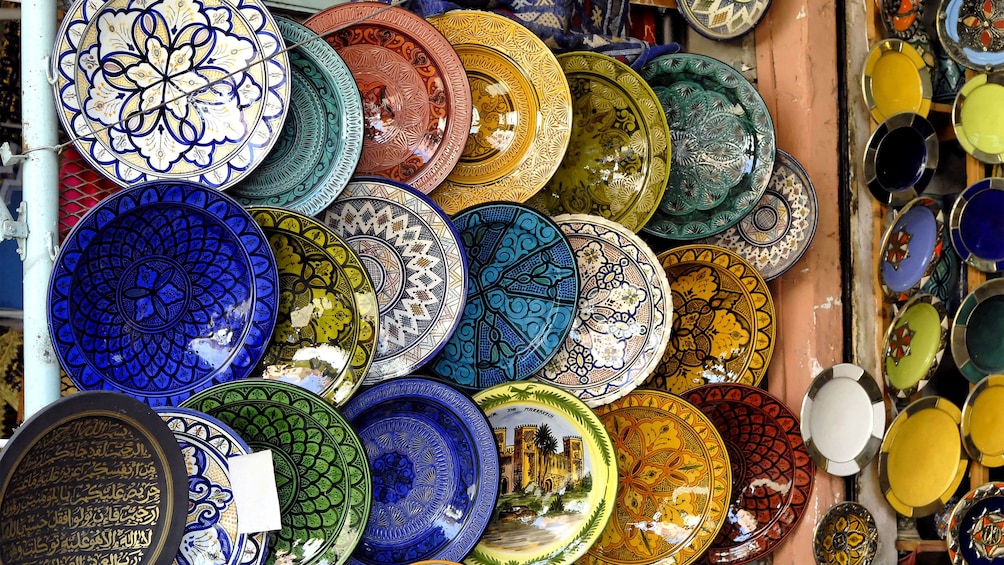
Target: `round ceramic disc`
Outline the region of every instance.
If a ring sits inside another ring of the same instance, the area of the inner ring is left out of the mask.
[[[1001,529],[1004,524],[1004,483],[993,481],[984,484],[967,493],[952,509],[946,534],[946,541],[949,557],[954,565],[1000,565],[1004,560],[1004,543],[1001,538]]]
[[[991,164],[1004,163],[1004,138],[998,125],[1004,118],[1004,76],[980,74],[968,80],[960,91],[953,106],[953,121],[956,138],[965,151],[980,161]]]
[[[316,36],[311,30],[296,22],[283,18],[277,21],[287,44],[303,44],[289,52],[291,79],[290,113],[284,124],[277,144],[254,173],[231,189],[229,193],[245,206],[254,205],[276,206],[307,215],[317,214],[340,193],[353,174],[363,149],[363,107],[353,76],[343,60],[328,43],[321,41],[304,41]]]
[[[994,273],[1004,270],[1004,190],[1004,178],[994,177],[979,181],[965,189],[956,199],[952,209],[949,221],[949,227],[952,243],[961,258],[971,266],[985,272]]]
[[[580,563],[584,565],[628,565],[642,563],[676,563],[683,565],[697,561],[716,536],[726,519],[732,487],[731,468],[725,444],[712,423],[700,410],[676,396],[660,391],[637,390],[596,410],[613,441],[618,463],[618,508],[601,537]]]
[[[422,18],[404,9],[375,2],[353,2],[335,5],[312,16],[304,24],[314,32],[320,34],[335,48],[354,76],[363,104],[364,134],[362,153],[355,171],[361,175],[375,175],[409,184],[425,194],[439,185],[454,168],[467,141],[472,118],[472,97],[462,62],[443,35]]]
[[[239,204],[218,191],[186,182],[158,182],[126,189],[105,199],[85,216],[62,244],[53,269],[48,296],[48,322],[53,345],[61,365],[77,388],[85,390],[103,389],[126,393],[154,406],[178,404],[193,393],[218,383],[239,379],[250,374],[268,346],[280,304],[275,258],[262,230]]]
[[[871,135],[864,156],[864,178],[873,196],[884,204],[899,207],[917,197],[929,184],[938,166],[940,145],[936,130],[926,118],[914,113],[901,113],[892,115],[880,124]]]
[[[881,390],[871,375],[856,365],[844,363],[826,369],[815,377],[803,399],[801,410],[801,434],[809,453],[816,465],[832,475],[847,476],[860,472],[879,451],[885,427],[885,409]]]
[[[678,2],[679,11],[691,28],[702,35],[711,39],[721,41],[734,39],[751,32],[765,15],[772,2],[771,0],[723,0],[716,2],[709,2],[702,0],[682,0]]]
[[[188,518],[180,549],[175,564],[182,565],[211,562],[227,565],[262,565],[267,557],[267,537],[265,532],[250,534],[238,533],[238,510],[235,502],[228,458],[251,454],[250,447],[229,426],[203,413],[181,407],[159,407],[156,411],[174,434],[188,467]]]
[[[468,260],[469,282],[465,308],[458,326],[440,352],[427,367],[434,374],[466,389],[478,390],[505,382],[526,379],[541,370],[564,342],[575,320],[579,287],[579,275],[573,251],[568,239],[554,222],[533,209],[514,203],[489,203],[469,208],[453,218]]]
[[[810,244],[816,229],[818,210],[815,190],[805,170],[790,154],[778,149],[773,173],[769,184],[756,206],[737,224],[714,236],[696,241],[695,243],[720,246],[733,251],[748,261],[768,281],[778,277],[792,267],[802,256]]]
[[[865,506],[854,502],[849,501],[836,504],[830,508],[816,525],[813,536],[813,550],[817,565],[871,565],[877,553],[879,534],[874,518]]]
[[[999,409],[1004,403],[1004,374],[989,376],[981,380],[971,389],[963,407],[961,424],[963,444],[970,458],[986,467],[1004,467],[1004,413]]]
[[[314,393],[292,384],[273,380],[246,379],[213,387],[186,400],[184,406],[203,412],[227,424],[243,438],[255,452],[270,451],[275,472],[282,529],[269,534],[269,558],[275,562],[311,565],[343,565],[360,539],[369,515],[373,486],[362,442],[340,413],[331,404]]]
[[[474,399],[488,417],[500,455],[502,473],[496,510],[477,546],[464,562],[470,565],[529,565],[545,562],[555,565],[570,565],[596,544],[615,509],[617,490],[617,461],[611,439],[597,415],[574,396],[558,388],[540,382],[502,384],[476,393]]]
[[[998,373],[1004,373],[1004,279],[993,279],[985,282],[973,290],[963,301],[956,313],[950,337],[952,355],[959,370],[970,382],[976,383],[988,375]]]
[[[932,276],[942,252],[944,232],[944,216],[941,206],[933,198],[922,196],[907,203],[886,230],[879,247],[878,268],[880,286],[887,300],[900,302],[907,299],[924,286]]]
[[[945,0],[938,3],[937,22],[937,34],[941,45],[949,57],[960,64],[971,69],[988,73],[1004,71],[1004,36],[1001,32],[1001,21],[1004,17],[1000,6],[994,2],[958,0]]]
[[[898,39],[885,39],[876,44],[868,54],[862,76],[863,95],[875,122],[880,124],[893,115],[905,112],[914,113],[926,118],[930,110],[933,89],[929,69],[921,56],[914,47],[905,41]]]
[[[480,539],[496,506],[500,473],[499,456],[492,428],[477,405],[463,393],[443,383],[421,378],[403,378],[380,383],[356,396],[344,406],[343,414],[360,437],[369,462],[374,488],[372,510],[362,538],[349,562],[356,565],[400,564],[415,560],[440,559],[461,561]]]
[[[921,517],[933,514],[947,502],[961,482],[969,462],[961,445],[959,429],[962,412],[946,398],[927,396],[915,401],[906,407],[891,424],[883,441],[878,461],[880,486],[889,504],[900,514],[907,517]]]
[[[577,313],[568,336],[558,351],[535,377],[568,390],[593,408],[608,403],[628,393],[642,382],[660,362],[667,346],[673,324],[673,306],[669,282],[654,252],[627,228],[598,216],[573,214],[553,218],[571,243],[579,273],[580,285]]]
[[[901,307],[891,322],[883,342],[882,374],[889,389],[899,398],[909,398],[926,386],[936,373],[948,343],[949,322],[946,310],[941,300],[931,294],[917,294]]]
[[[407,186],[386,179],[354,179],[339,198],[321,214],[322,221],[351,247],[359,257],[373,280],[379,304],[379,339],[372,365],[364,381],[368,386],[390,378],[406,375],[421,366],[439,351],[459,323],[467,293],[467,263],[460,237],[451,221],[440,208],[419,192]]]
[[[294,383],[324,397],[336,405],[342,404],[362,384],[372,361],[378,337],[378,303],[373,284],[363,262],[344,241],[318,220],[282,209],[271,207],[252,207],[250,211],[256,222],[262,227],[275,254],[279,273],[280,311],[273,339],[262,361],[261,377]]]
[[[630,67],[606,55],[589,52],[573,52],[559,55],[558,59],[571,88],[573,117],[571,139],[561,165],[544,188],[526,203],[552,216],[564,213],[585,213],[598,215],[619,223],[635,232],[639,231],[652,215],[665,192],[671,159],[670,135],[664,112],[652,88]]]

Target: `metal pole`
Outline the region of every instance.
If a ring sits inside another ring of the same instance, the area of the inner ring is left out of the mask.
[[[27,0],[21,4],[21,60],[22,140],[27,158],[23,165],[23,198],[26,203],[25,215],[28,232],[23,260],[24,360],[24,418],[60,397],[60,378],[58,362],[51,343],[47,326],[47,293],[58,237],[58,155],[52,150],[35,150],[58,145],[57,119],[53,91],[47,80],[50,54],[54,43],[57,22],[55,0]]]

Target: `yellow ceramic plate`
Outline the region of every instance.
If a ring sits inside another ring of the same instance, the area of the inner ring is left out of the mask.
[[[643,563],[673,563],[684,565],[695,561],[712,542],[724,523],[729,510],[732,483],[731,468],[726,446],[714,425],[698,408],[676,396],[662,391],[636,390],[620,399],[596,409],[614,444],[618,465],[618,509],[598,541],[581,561],[580,565],[631,565]]]
[[[960,441],[959,427],[962,414],[958,408],[945,398],[928,396],[911,403],[893,422],[886,433],[879,456],[879,479],[882,490],[889,504],[899,513],[907,517],[921,517],[933,514],[944,507],[961,482],[968,465],[968,459]]]
[[[664,252],[658,256],[669,277],[674,308],[672,337],[660,364],[644,386],[679,393],[707,383],[738,383],[756,386],[762,380],[770,360],[775,340],[774,305],[764,279],[747,261],[732,251],[720,247],[705,245],[687,245]]]
[[[953,108],[953,123],[957,139],[965,151],[980,161],[991,164],[1004,163],[1004,77],[997,75],[979,74],[965,83],[956,98]]]
[[[491,201],[524,202],[544,186],[560,164],[567,148],[572,128],[571,96],[568,84],[557,60],[550,50],[537,36],[515,21],[493,13],[475,10],[458,10],[429,18],[429,22],[440,31],[455,48],[465,67],[473,96],[474,116],[470,134],[458,164],[445,181],[429,195],[446,212],[451,215],[474,204]]]
[[[1004,373],[987,377],[978,382],[969,393],[962,410],[962,427],[963,445],[971,458],[987,467],[1004,467],[1004,411],[1000,410],[1004,403]]]
[[[863,94],[872,116],[876,123],[881,123],[894,114],[905,112],[912,112],[926,118],[930,110],[932,93],[932,86],[930,72],[923,59],[914,47],[904,41],[897,39],[887,39],[878,43],[868,55],[862,77]]]

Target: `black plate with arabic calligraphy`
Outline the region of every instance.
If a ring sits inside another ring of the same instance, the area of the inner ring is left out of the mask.
[[[18,428],[0,455],[0,564],[70,562],[172,564],[179,550],[187,517],[188,492],[185,487],[187,472],[181,451],[166,423],[149,406],[124,394],[104,391],[85,391],[57,400],[27,420]]]

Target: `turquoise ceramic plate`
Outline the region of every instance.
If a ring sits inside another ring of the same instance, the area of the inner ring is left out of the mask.
[[[964,300],[957,311],[950,338],[952,355],[960,371],[971,382],[976,383],[990,374],[1004,373],[1004,279],[992,279],[975,288]]]

